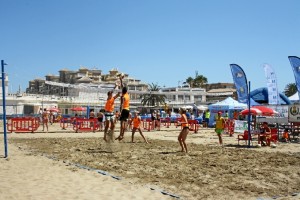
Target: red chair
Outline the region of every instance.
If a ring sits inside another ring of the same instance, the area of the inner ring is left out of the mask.
[[[238,138],[237,136],[238,141],[238,145],[239,145],[239,141],[242,140],[246,142],[246,144],[249,139],[249,135],[247,130],[245,130],[243,134],[238,134]],[[250,138],[250,140],[250,141],[253,147],[252,138]]]

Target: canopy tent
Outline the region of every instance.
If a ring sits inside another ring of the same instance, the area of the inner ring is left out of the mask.
[[[192,110],[193,108],[193,106],[189,105],[185,105],[187,106],[182,106],[182,108],[187,109],[188,109]]]
[[[223,114],[227,111],[230,118],[234,117],[233,116],[233,112],[236,110],[239,111],[243,110],[247,108],[247,104],[241,103],[237,101],[230,97],[229,97],[224,100],[214,104],[209,105],[208,108],[210,111],[210,113],[209,126],[213,126],[215,119],[215,115],[216,115],[218,111],[221,111]]]
[[[208,109],[208,107],[206,106],[200,105],[196,107],[198,108],[196,109],[203,111]]]

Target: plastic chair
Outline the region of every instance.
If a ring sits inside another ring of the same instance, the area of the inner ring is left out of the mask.
[[[245,130],[243,134],[238,134],[238,138],[237,136],[238,141],[238,145],[240,145],[239,142],[241,140],[245,141],[246,143],[249,139],[249,135],[247,130]],[[252,140],[251,136],[250,138],[250,141],[253,146]]]

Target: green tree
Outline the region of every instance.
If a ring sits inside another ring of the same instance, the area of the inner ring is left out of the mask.
[[[186,79],[186,81],[190,86],[190,87],[194,88],[195,87],[202,87],[206,84],[207,84],[208,81],[206,77],[202,75],[199,75],[197,70],[195,73],[195,78],[189,77]]]
[[[141,97],[142,100],[141,101],[142,105],[153,106],[155,106],[164,105],[165,103],[166,96],[162,94],[155,94],[150,92],[159,92],[160,88],[161,89],[157,84],[151,83],[153,84],[148,84],[148,93],[142,94]]]
[[[297,87],[295,83],[290,83],[286,85],[284,90],[284,94],[288,97],[292,96],[293,95],[297,92]]]
[[[188,77],[186,80],[186,84],[187,83],[191,86],[189,87],[193,87],[194,79],[192,77]]]

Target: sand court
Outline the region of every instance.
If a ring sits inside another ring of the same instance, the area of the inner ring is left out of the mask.
[[[172,127],[164,128],[160,131],[143,132],[151,144],[145,144],[142,138],[137,134],[135,138],[136,143],[131,143],[131,133],[126,131],[124,141],[111,143],[105,143],[103,139],[103,132],[87,133],[62,132],[59,126],[55,125],[49,127],[50,133],[44,133],[8,134],[9,142],[9,159],[0,159],[1,165],[1,199],[42,199],[111,199],[244,199],[267,199],[273,197],[280,199],[299,199],[300,171],[300,144],[296,143],[287,144],[283,143],[278,144],[276,148],[265,147],[261,148],[248,148],[244,146],[238,147],[236,138],[224,135],[224,148],[217,146],[218,140],[212,129],[202,128],[197,134],[193,133],[188,135],[187,142],[189,150],[188,154],[179,152],[180,148],[177,139],[179,128]],[[1,147],[3,147],[3,138],[1,138]],[[115,134],[118,135],[118,126]],[[102,176],[101,172],[108,173]]]

